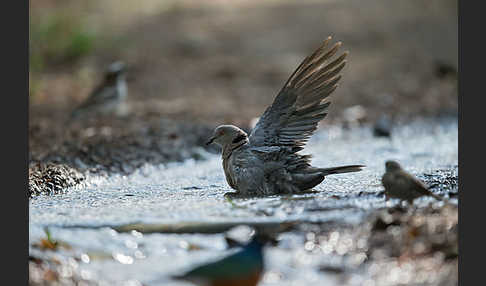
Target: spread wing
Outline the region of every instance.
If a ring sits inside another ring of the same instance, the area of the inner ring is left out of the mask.
[[[331,102],[322,102],[337,88],[337,84],[341,77],[339,73],[346,63],[345,58],[349,54],[345,51],[342,55],[331,61],[341,45],[341,41],[329,48],[327,47],[332,37],[328,37],[318,49],[304,60],[292,74],[272,103],[265,111],[252,131],[249,138],[250,144],[255,147],[260,146],[289,146],[296,152],[302,149],[306,142],[317,128],[317,123],[327,115],[326,111]]]

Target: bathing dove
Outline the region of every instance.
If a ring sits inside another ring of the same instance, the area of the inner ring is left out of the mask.
[[[442,200],[442,198],[438,196],[433,193],[419,180],[404,170],[402,168],[396,161],[387,161],[385,164],[386,171],[382,178],[382,183],[385,189],[385,194],[386,198],[397,198],[401,200],[407,200],[411,205],[414,199],[424,196],[430,196],[438,200]]]
[[[328,37],[320,47],[300,64],[287,81],[272,103],[263,114],[249,135],[241,129],[232,125],[221,125],[216,128],[207,144],[214,142],[222,146],[223,169],[229,186],[237,191],[231,196],[256,196],[289,193],[297,193],[309,190],[322,182],[326,175],[360,171],[363,165],[351,165],[338,167],[324,168],[313,167],[310,163],[311,156],[299,154],[312,134],[317,128],[318,123],[326,116],[330,102],[323,102],[336,88],[341,76],[339,72],[344,68],[347,52],[332,60],[341,45],[341,41],[327,48],[332,37]]]
[[[127,95],[127,89],[125,76],[126,72],[126,65],[120,61],[116,61],[109,66],[105,74],[105,78],[101,84],[91,92],[91,95],[79,106],[71,113],[71,119],[79,118],[83,115],[87,114],[96,115],[116,114],[123,115],[126,111],[126,106],[123,105]]]

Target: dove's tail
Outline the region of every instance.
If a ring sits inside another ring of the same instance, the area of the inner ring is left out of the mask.
[[[436,199],[437,200],[441,201],[445,201],[444,198],[435,194],[429,190],[429,196],[430,196]]]
[[[343,173],[356,172],[361,171],[363,167],[366,167],[363,165],[347,165],[345,166],[336,167],[326,168],[319,168],[318,171],[320,171],[324,176],[332,174],[338,174]]]

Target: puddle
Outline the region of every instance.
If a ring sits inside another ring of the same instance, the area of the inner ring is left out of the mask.
[[[196,234],[142,233],[137,231],[117,232],[112,228],[126,224],[231,223],[243,222],[260,223],[300,222],[359,224],[371,210],[388,206],[384,199],[380,182],[386,160],[393,159],[399,161],[405,169],[436,187],[439,194],[447,195],[450,187],[457,189],[457,181],[451,182],[449,178],[451,174],[457,175],[458,153],[457,118],[439,121],[427,120],[394,127],[392,139],[372,137],[372,127],[363,127],[344,131],[336,126],[319,132],[312,137],[303,153],[313,154],[313,166],[326,167],[350,164],[363,164],[367,166],[362,172],[329,176],[309,194],[228,201],[222,196],[231,190],[225,180],[219,155],[206,154],[209,160],[170,164],[165,166],[145,166],[128,176],[94,177],[88,178],[85,185],[54,196],[39,196],[29,201],[29,237],[31,243],[45,237],[44,227],[48,226],[52,236],[73,246],[71,251],[46,252],[30,247],[29,252],[35,256],[81,257],[75,266],[85,278],[97,281],[102,285],[191,285],[169,280],[165,277],[184,271],[189,267],[224,255],[234,250],[228,250],[223,234]],[[281,243],[276,247],[268,247],[265,251],[267,266],[266,273],[260,285],[333,285],[341,283],[328,271],[319,271],[319,266],[332,264],[332,258],[325,255],[313,255],[304,249],[305,238],[295,232],[281,233]],[[419,205],[431,203],[434,199],[425,198],[417,200]],[[198,246],[191,251],[188,245]]]

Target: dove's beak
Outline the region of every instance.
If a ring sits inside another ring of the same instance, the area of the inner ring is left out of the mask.
[[[215,137],[211,137],[206,143],[206,145],[210,145],[215,139]]]

